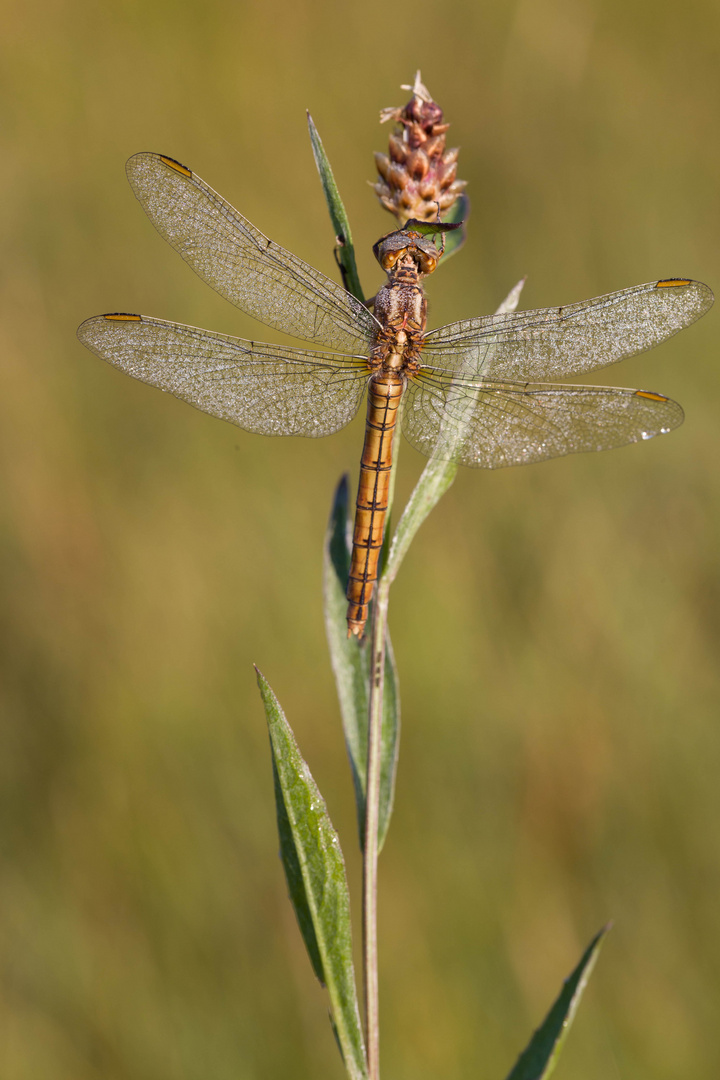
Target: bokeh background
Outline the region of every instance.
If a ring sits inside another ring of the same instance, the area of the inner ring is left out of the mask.
[[[433,324],[492,310],[519,276],[528,275],[523,306],[558,305],[672,274],[720,283],[718,172],[720,164],[720,8],[711,0],[579,0],[294,2],[30,0],[4,8],[2,40],[1,570],[2,806],[0,1075],[6,1080],[242,1080],[343,1076],[320,988],[315,984],[288,901],[277,851],[268,742],[251,664],[258,663],[278,693],[343,839],[357,921],[359,874],[353,797],[326,651],[320,602],[321,544],[334,486],[343,470],[357,476],[362,420],[327,441],[261,439],[218,422],[105,366],[75,341],[76,324],[91,314],[126,309],[261,339],[265,331],[211,292],[155,233],[126,184],[123,162],[135,151],[158,150],[189,164],[271,236],[332,275],[332,236],[308,145],[305,108],[320,128],[350,214],[367,293],[381,280],[369,247],[391,224],[367,184],[389,132],[377,124],[380,107],[404,104],[416,67],[446,111],[473,207],[469,243],[429,284]],[[504,1076],[595,930],[616,920],[557,1073],[559,1077],[710,1080],[720,1075],[720,610],[718,442],[718,312],[676,338],[596,379],[661,391],[683,402],[685,427],[649,444],[493,474],[465,470],[418,537],[394,591],[391,620],[403,694],[403,730],[395,817],[382,859],[380,926],[383,1073],[395,1080]],[[423,464],[405,445],[398,484],[404,500]]]

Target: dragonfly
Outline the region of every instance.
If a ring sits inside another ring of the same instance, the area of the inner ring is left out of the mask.
[[[350,423],[367,392],[367,422],[361,461],[348,590],[348,635],[362,639],[376,580],[388,506],[393,440],[402,401],[401,428],[406,438],[420,453],[453,459],[464,466],[490,468],[527,464],[577,452],[606,450],[667,433],[684,421],[680,405],[653,391],[543,381],[582,375],[653,347],[701,317],[713,304],[713,292],[703,283],[679,277],[655,281],[571,305],[468,318],[428,331],[423,279],[436,269],[443,250],[414,221],[380,239],[372,249],[387,277],[371,305],[363,303],[338,284],[268,238],[190,169],[164,154],[140,153],[130,158],[125,169],[134,192],[154,227],[216,292],[266,326],[315,346],[312,350],[247,340],[148,316],[118,312],[89,318],[78,329],[79,340],[97,355],[128,374],[250,432],[271,436],[324,437]]]

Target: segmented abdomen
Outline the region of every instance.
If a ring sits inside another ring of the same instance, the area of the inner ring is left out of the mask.
[[[365,437],[361,462],[353,540],[352,558],[347,593],[349,603],[347,612],[348,634],[362,637],[368,614],[368,607],[377,580],[378,562],[383,539],[392,464],[392,447],[398,409],[404,388],[404,379],[399,374],[385,373],[370,381]]]

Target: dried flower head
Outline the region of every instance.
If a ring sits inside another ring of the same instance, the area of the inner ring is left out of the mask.
[[[397,126],[389,138],[389,154],[376,153],[375,158],[380,180],[373,185],[382,205],[395,215],[402,227],[411,218],[430,222],[449,211],[466,185],[466,181],[456,179],[458,149],[445,150],[445,135],[450,125],[443,122],[443,112],[422,82],[419,70],[413,86],[400,87],[412,91],[412,99],[403,108],[386,108],[381,111],[381,123],[392,119]]]

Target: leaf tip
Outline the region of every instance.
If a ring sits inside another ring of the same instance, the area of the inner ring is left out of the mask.
[[[614,926],[614,920],[609,920],[597,933],[588,947],[588,952],[591,952],[597,949],[607,934]]]
[[[340,477],[335,490],[332,509],[332,516],[345,514],[347,515],[349,500],[349,474],[346,472]]]
[[[264,700],[266,692],[270,689],[266,679],[256,664],[252,663],[256,676],[257,683]]]

